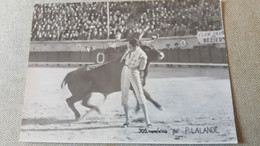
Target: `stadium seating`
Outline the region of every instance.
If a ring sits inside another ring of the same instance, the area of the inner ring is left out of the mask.
[[[141,31],[148,26],[150,27],[146,32],[143,37],[150,37],[155,34],[159,34],[160,37],[184,36],[191,35],[196,35],[198,31],[218,30],[222,29],[220,7],[214,0],[173,0],[169,1],[154,1],[132,2],[109,2],[109,14],[107,14],[107,2],[91,3],[60,3],[40,4],[36,4],[34,8],[31,38],[32,41],[48,41],[71,40],[93,40],[108,39],[119,39],[126,38],[133,33]],[[107,19],[109,19],[109,30],[107,27]]]

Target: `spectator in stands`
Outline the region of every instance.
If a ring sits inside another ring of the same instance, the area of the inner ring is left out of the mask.
[[[31,39],[37,41],[75,40],[106,39],[108,32],[110,39],[119,38],[127,38],[132,33],[141,31],[144,27],[149,26],[150,29],[147,32],[143,37],[148,37],[155,33],[159,33],[162,36],[166,37],[173,36],[196,35],[197,31],[202,31],[217,30],[222,29],[220,9],[219,4],[215,2],[217,0],[206,0],[202,1],[194,0],[185,0],[181,1],[174,0],[170,1],[124,2],[109,2],[110,19],[109,20],[110,32],[107,31],[107,4],[102,2],[96,3],[89,3],[41,4],[35,5],[33,15],[32,30]],[[132,13],[136,13],[135,26],[129,26],[128,18]]]

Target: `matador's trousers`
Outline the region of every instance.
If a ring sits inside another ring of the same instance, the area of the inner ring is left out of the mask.
[[[123,68],[121,75],[121,83],[122,101],[122,105],[123,105],[127,104],[129,95],[130,86],[131,84],[133,88],[137,97],[139,104],[145,104],[146,100],[144,95],[141,81],[140,76],[140,71],[137,69],[132,69],[125,65]]]

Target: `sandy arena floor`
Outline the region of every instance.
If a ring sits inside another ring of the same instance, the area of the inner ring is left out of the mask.
[[[124,113],[121,104],[120,92],[110,94],[105,102],[103,95],[96,93],[92,94],[91,103],[98,106],[101,110],[101,114],[87,109],[80,104],[80,102],[75,105],[82,115],[87,114],[84,118],[78,121],[74,121],[74,115],[67,105],[65,100],[72,95],[67,88],[61,89],[60,84],[67,73],[76,68],[28,68],[27,85],[24,101],[24,114],[21,128],[20,141],[27,141],[48,142],[91,143],[116,143],[120,142],[129,143],[136,142],[148,143],[226,143],[232,143],[236,142],[236,134],[234,122],[230,85],[227,69],[219,68],[166,68],[154,67],[150,69],[145,88],[149,92],[153,99],[162,105],[163,110],[161,111],[156,108],[149,102],[147,104],[150,117],[154,127],[145,129],[145,126],[142,112],[135,113],[135,99],[131,93],[129,102],[131,123],[130,128],[123,128],[121,127],[124,122]],[[206,133],[202,134],[199,130],[213,127],[218,129],[213,133]],[[148,133],[140,133],[140,128],[148,131]],[[168,133],[151,133],[160,130]]]

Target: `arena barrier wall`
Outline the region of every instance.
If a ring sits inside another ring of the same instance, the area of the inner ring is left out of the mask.
[[[124,40],[87,40],[85,41],[38,41],[36,42],[32,41],[30,50],[29,63],[30,66],[81,66],[86,64],[90,64],[103,63],[114,59],[120,57],[126,48]],[[187,36],[185,37],[173,37],[161,38],[154,42],[153,43],[154,47],[164,52],[165,56],[163,60],[154,62],[151,64],[158,65],[183,65],[192,66],[196,65],[203,66],[227,66],[226,53],[226,48],[224,43],[220,44],[215,44],[205,45],[199,44],[196,36]],[[147,38],[142,41],[148,40]]]

